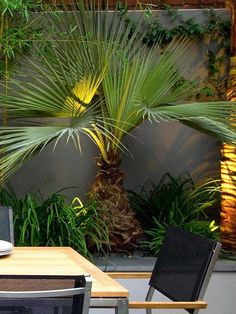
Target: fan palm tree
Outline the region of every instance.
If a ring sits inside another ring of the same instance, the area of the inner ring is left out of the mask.
[[[81,150],[80,139],[81,135],[87,135],[98,147],[100,154],[97,160],[98,172],[89,194],[101,202],[105,213],[104,218],[110,230],[111,244],[115,248],[131,248],[140,232],[140,228],[129,205],[123,186],[124,175],[119,169],[122,151],[127,150],[122,143],[124,136],[146,119],[154,121],[179,121],[200,131],[214,136],[220,140],[230,143],[236,144],[235,125],[231,125],[231,116],[235,114],[235,104],[231,102],[190,103],[186,101],[193,92],[193,85],[183,78],[176,65],[184,59],[183,68],[191,64],[193,52],[188,41],[183,38],[176,39],[163,51],[157,43],[147,49],[142,43],[139,26],[134,31],[131,24],[115,10],[112,16],[107,11],[93,8],[88,11],[82,1],[78,3],[79,10],[62,14],[50,14],[54,29],[57,28],[57,36],[49,38],[51,53],[38,49],[41,61],[28,58],[27,74],[22,68],[14,79],[9,80],[7,93],[0,95],[1,108],[7,108],[9,118],[14,119],[14,126],[0,127],[0,169],[3,180],[16,170],[34,154],[40,151],[50,142],[54,141],[55,147],[62,137],[72,140],[77,148]]]

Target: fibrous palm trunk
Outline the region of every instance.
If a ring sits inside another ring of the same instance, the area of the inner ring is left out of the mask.
[[[221,240],[223,248],[229,251],[236,252],[236,148],[232,146],[227,144],[223,144],[222,151],[221,171],[222,183],[222,197],[221,220],[220,222]],[[229,74],[230,76],[229,83],[229,87],[227,93],[227,100],[234,101],[236,100],[236,24],[235,20],[236,16],[236,0],[230,0],[225,2],[231,11],[232,16],[231,33],[231,49],[230,70]],[[236,125],[236,118],[234,115],[232,118],[232,123]]]
[[[221,231],[221,240],[224,250],[236,252],[236,147],[228,144],[223,144],[222,149],[221,167],[222,189],[222,201],[220,229]],[[231,57],[231,68],[230,73],[229,87],[227,95],[227,99],[232,101],[236,101],[236,57]],[[232,123],[236,123],[236,117],[232,117]]]
[[[120,158],[118,154],[111,151],[108,154],[108,162],[104,161],[100,156],[97,160],[97,165],[99,169],[94,182],[91,187],[90,191],[90,195],[98,200],[102,209],[101,214],[108,228],[109,232],[110,244],[112,251],[119,252],[123,251],[131,253],[135,250],[137,238],[141,235],[142,231],[139,223],[135,217],[134,211],[130,208],[126,192],[123,186],[124,174],[119,168]]]
[[[224,144],[222,150],[221,172],[222,182],[222,198],[221,219],[221,223],[220,227],[221,231],[221,241],[224,249],[236,252],[236,148],[230,145]]]

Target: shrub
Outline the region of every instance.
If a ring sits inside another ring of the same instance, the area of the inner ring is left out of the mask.
[[[199,235],[211,238],[217,237],[217,232],[218,227],[214,220],[209,220],[208,216],[210,216],[213,210],[216,210],[220,195],[220,189],[218,180],[211,180],[203,183],[195,184],[189,175],[186,173],[174,178],[169,174],[165,174],[157,185],[152,182],[148,182],[132,191],[128,191],[129,198],[131,206],[136,213],[145,231],[146,239],[141,242],[142,247],[146,248],[152,253],[157,254],[163,241],[167,229],[170,224],[176,225]]]
[[[83,205],[79,200],[79,205],[75,205],[79,198],[76,198],[70,205],[65,196],[59,193],[54,193],[45,199],[40,198],[36,195],[28,193],[23,197],[18,197],[15,193],[12,187],[8,184],[6,189],[2,188],[0,191],[0,203],[5,206],[9,206],[13,207],[15,240],[16,246],[70,246],[75,249],[81,254],[87,257],[91,258],[90,247],[98,251],[102,250],[102,243],[108,243],[108,232],[105,224],[99,215],[97,208],[98,204],[95,200],[90,200]]]

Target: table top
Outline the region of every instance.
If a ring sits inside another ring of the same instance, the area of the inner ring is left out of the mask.
[[[74,275],[89,274],[92,278],[92,288],[91,297],[128,297],[128,290],[107,275],[97,267],[82,256],[70,247],[14,247],[12,253],[9,255],[0,257],[0,275]]]

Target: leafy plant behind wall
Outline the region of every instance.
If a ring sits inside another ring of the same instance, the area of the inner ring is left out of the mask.
[[[91,250],[101,251],[103,244],[109,245],[108,234],[107,227],[99,215],[97,209],[98,204],[95,200],[91,200],[83,205],[77,197],[71,204],[67,203],[66,197],[58,193],[54,193],[45,199],[40,198],[36,195],[28,193],[23,197],[18,197],[9,183],[6,188],[0,188],[0,204],[13,207],[14,227],[14,233],[16,246],[71,246],[84,256],[91,258]]]
[[[175,178],[168,174],[164,175],[157,185],[152,182],[148,182],[132,191],[128,191],[130,203],[132,207],[135,211],[145,230],[146,240],[142,242],[142,246],[148,249],[152,253],[157,254],[163,241],[168,225],[176,225],[192,232],[206,237],[213,238],[217,236],[217,232],[218,227],[214,220],[209,221],[208,215],[212,216],[213,211],[216,218],[219,212],[219,204],[220,190],[219,181],[215,180],[199,184],[194,184],[190,176],[186,173]]]
[[[4,76],[8,77],[10,71],[13,63],[16,63],[16,58],[21,55],[29,51],[33,44],[33,41],[37,40],[41,40],[42,36],[42,31],[40,27],[35,25],[38,18],[32,19],[31,14],[32,11],[39,10],[41,7],[42,1],[40,0],[30,1],[32,0],[2,0],[0,3],[0,78]]]

